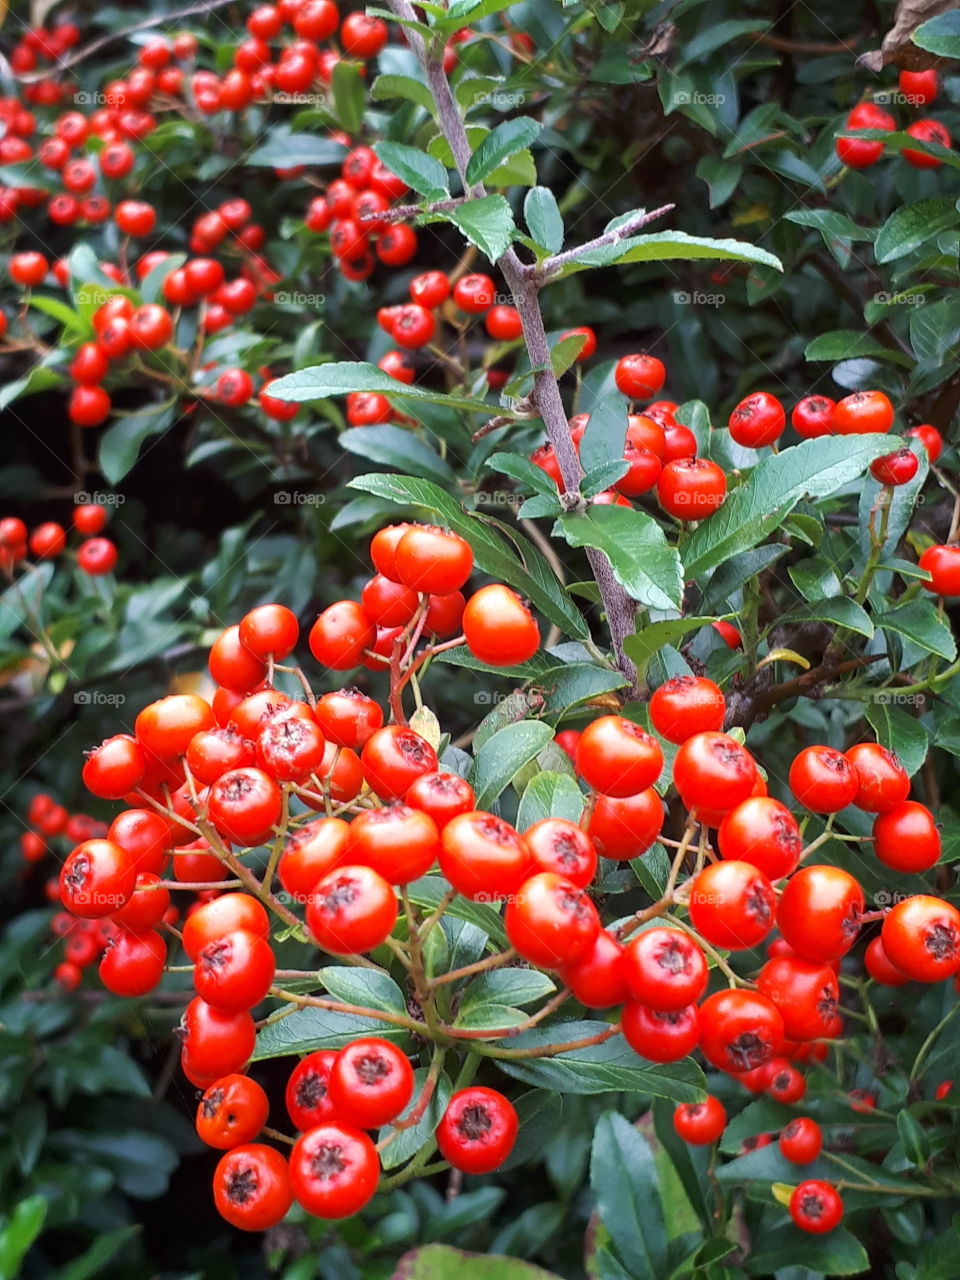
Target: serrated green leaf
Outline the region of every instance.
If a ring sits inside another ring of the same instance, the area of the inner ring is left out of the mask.
[[[876,691],[865,705],[864,712],[865,717],[874,730],[879,743],[897,755],[909,775],[914,775],[922,765],[929,749],[929,736],[924,726],[917,718],[892,703],[893,692]]]
[[[521,768],[535,758],[538,753],[554,736],[550,726],[540,721],[525,720],[505,726],[493,735],[478,752],[471,779],[476,795],[476,808],[487,809],[496,800]]]
[[[955,198],[938,197],[897,207],[878,231],[874,246],[875,259],[878,264],[883,264],[900,258],[914,251],[940,232],[957,225],[958,219]]]
[[[409,101],[425,109],[431,114],[435,114],[435,107],[431,93],[424,83],[409,76],[382,74],[375,80],[371,90],[371,96],[375,101],[393,100],[399,98]]]
[[[101,437],[98,455],[99,468],[108,482],[115,485],[133,468],[145,441],[152,436],[165,432],[174,423],[176,404],[171,401],[128,416],[114,423]]]
[[[496,262],[511,244],[516,229],[511,208],[502,195],[494,194],[464,202],[444,216],[456,225],[470,242],[478,247],[492,263]]]
[[[532,118],[523,116],[503,121],[493,129],[482,141],[471,157],[466,169],[466,181],[470,185],[482,182],[511,156],[531,145],[541,133],[542,125]]]
[[[437,159],[416,147],[394,142],[382,141],[374,144],[374,150],[381,161],[413,190],[428,200],[437,201],[449,197],[449,182],[447,170]]]
[[[564,223],[555,197],[549,187],[535,186],[528,191],[524,201],[524,218],[529,231],[534,240],[549,253],[556,254],[562,249],[564,237]]]
[[[570,513],[560,517],[557,523],[559,530],[571,546],[596,548],[604,553],[610,561],[615,576],[635,601],[647,607],[659,609],[679,609],[682,595],[682,579],[679,556],[675,548],[668,544],[663,529],[652,517],[643,512],[614,506],[593,507],[582,513]]]
[[[714,618],[708,615],[663,620],[645,625],[635,634],[624,641],[624,648],[627,654],[634,662],[640,679],[644,677],[651,661],[666,645],[674,646],[688,634],[712,623]]]
[[[568,774],[546,771],[534,775],[524,790],[518,810],[517,829],[523,832],[536,822],[551,817],[560,818],[579,823],[586,802],[583,793],[573,777]]]

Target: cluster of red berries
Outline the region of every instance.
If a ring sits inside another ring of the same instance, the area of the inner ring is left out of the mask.
[[[47,67],[49,72],[24,87],[24,98],[33,105],[46,106],[57,105],[67,91],[66,85],[55,77],[61,60],[80,40],[80,30],[73,21],[64,21],[51,28],[40,26],[26,28],[23,35],[10,51],[10,66],[16,75],[33,74]],[[20,110],[20,104],[13,100],[12,111]],[[12,109],[5,105],[12,100],[4,99],[2,110]]]
[[[835,143],[836,154],[844,165],[854,169],[866,169],[875,164],[884,153],[884,141],[840,136]],[[939,91],[939,82],[936,70],[916,71],[902,70],[899,76],[899,92],[906,101],[917,106],[925,106],[934,101]],[[867,101],[859,104],[849,112],[843,126],[845,131],[868,130],[896,131],[897,126],[895,117],[876,103]],[[935,144],[949,149],[952,144],[949,132],[941,122],[925,117],[912,122],[905,131],[911,137],[925,144]],[[904,147],[900,153],[910,165],[918,169],[939,169],[944,161],[935,155]]]
[[[416,255],[418,242],[414,227],[388,216],[392,203],[407,193],[408,186],[381,162],[370,147],[362,145],[352,148],[343,161],[340,178],[330,183],[324,193],[313,198],[306,211],[305,223],[310,231],[328,233],[331,250],[341,272],[348,280],[359,281],[367,279],[375,268],[374,254],[385,265],[397,268],[407,265]]]
[[[25,562],[31,555],[40,561],[55,559],[63,554],[67,547],[68,532],[62,525],[53,521],[43,522],[30,531],[20,517],[0,517],[0,571],[12,578],[16,566]],[[79,569],[90,576],[100,576],[112,572],[118,560],[117,546],[109,539],[100,535],[108,522],[107,506],[97,503],[75,505],[72,520],[72,527],[82,540],[76,552],[76,562]]]

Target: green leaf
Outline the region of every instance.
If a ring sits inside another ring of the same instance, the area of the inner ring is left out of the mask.
[[[104,1268],[141,1229],[138,1223],[98,1235],[93,1244],[82,1254],[62,1269],[59,1274],[59,1280],[88,1280],[103,1273]]]
[[[564,223],[555,197],[549,188],[541,186],[534,186],[527,192],[524,202],[524,217],[531,236],[544,249],[553,255],[562,249],[564,236]]]
[[[366,97],[366,87],[356,64],[348,59],[339,59],[334,66],[332,76],[332,86],[335,111],[337,119],[343,130],[350,134],[358,134],[362,126]]]
[[[588,340],[585,334],[575,332],[566,335],[559,340],[551,347],[550,356],[551,367],[555,377],[559,379],[576,363]]]
[[[21,1102],[13,1113],[10,1129],[13,1148],[19,1170],[25,1176],[30,1174],[36,1163],[47,1135],[47,1120],[46,1107],[42,1101]]]
[[[57,320],[63,325],[65,330],[70,332],[83,331],[83,322],[79,314],[61,299],[47,296],[43,294],[31,293],[29,297],[29,307]]]
[[[347,153],[347,148],[330,138],[314,134],[294,134],[287,125],[274,125],[269,133],[268,140],[249,155],[245,161],[246,165],[285,168],[300,166],[332,167],[340,165]]]
[[[687,579],[697,579],[723,563],[753,548],[773,531],[787,514],[804,496],[825,497],[857,479],[875,458],[900,448],[900,438],[891,436],[868,435],[807,440],[764,459],[752,470],[746,482],[734,490],[718,510],[694,530],[684,548],[684,566]]]
[[[838,330],[821,334],[808,343],[804,351],[804,358],[809,361],[839,361],[862,357],[872,357],[886,360],[906,366],[912,366],[911,358],[899,350],[893,350],[868,334],[853,330]]]
[[[957,657],[956,644],[948,624],[938,616],[936,608],[931,601],[917,599],[884,614],[878,618],[878,624],[882,629],[898,633],[929,652],[953,661]]]
[[[253,1060],[257,1061],[296,1054],[304,1054],[323,1049],[339,1049],[360,1036],[374,1035],[394,1041],[403,1041],[408,1035],[405,1029],[390,1025],[377,1019],[312,1007],[305,1007],[274,1023],[266,1025],[259,1031]]]
[[[527,1059],[500,1059],[498,1065],[506,1074],[532,1085],[562,1093],[586,1095],[619,1092],[666,1097],[676,1102],[701,1101],[705,1095],[705,1081],[702,1071],[692,1059],[665,1065],[650,1063],[635,1054],[618,1034],[599,1044],[559,1054]],[[511,1047],[545,1049],[597,1035],[609,1029],[607,1023],[596,1021],[578,1021],[558,1024],[521,1033],[510,1040]]]
[[[557,490],[555,483],[546,473],[527,458],[518,454],[498,452],[487,458],[485,465],[491,469],[511,477],[532,488],[538,493],[556,496]]]
[[[526,1262],[511,1258],[466,1252],[446,1245],[432,1244],[407,1252],[400,1259],[391,1280],[560,1280],[556,1275]],[[505,0],[501,0],[501,7],[506,7]]]
[[[13,1280],[19,1275],[22,1260],[39,1235],[46,1217],[48,1206],[47,1201],[43,1196],[35,1195],[20,1200],[14,1207],[8,1219],[0,1229],[0,1277],[4,1280]]]
[[[357,361],[340,361],[313,366],[282,376],[271,383],[270,394],[279,399],[298,402],[320,400],[359,391],[377,392],[388,396],[392,401],[403,400],[423,401],[489,415],[492,407],[482,400],[458,395],[449,395],[442,391],[402,384],[372,363]]]
[[[627,654],[635,663],[639,679],[643,678],[652,659],[666,646],[674,646],[688,634],[712,623],[715,619],[711,616],[693,616],[684,618],[668,619],[645,625],[635,634],[625,639],[624,648]]]
[[[612,1111],[601,1114],[595,1129],[591,1156],[590,1179],[601,1218],[633,1280],[661,1280],[666,1274],[667,1237],[657,1169],[649,1144],[626,1118]]]
[[[908,774],[913,776],[923,764],[929,748],[929,735],[921,722],[904,710],[892,704],[891,693],[884,691],[872,692],[872,700],[865,705],[864,716],[875,731],[879,744],[896,753]]]
[[[603,552],[610,561],[615,577],[633,598],[644,606],[659,609],[680,609],[683,587],[679,553],[667,543],[665,534],[658,522],[644,512],[613,506],[593,506],[585,512],[569,513],[558,518],[558,528],[570,545],[577,547],[593,547]]]
[[[960,58],[960,14],[955,9],[939,14],[917,28],[912,35],[912,41],[919,47],[942,57],[956,59]]]
[[[542,1000],[557,990],[556,985],[547,975],[536,970],[512,968],[481,973],[469,983],[463,993],[455,1025],[466,1027],[495,1026],[510,1025],[496,1021],[496,1014],[492,1020],[484,1022],[482,1010],[491,1006],[498,1010],[507,1007],[519,1008]]]
[[[123,418],[116,422],[101,437],[98,455],[99,468],[109,483],[115,485],[128,474],[135,464],[144,442],[150,437],[167,431],[174,421],[176,406],[175,401],[169,401]]]
[[[819,1236],[806,1233],[791,1225],[762,1233],[751,1250],[749,1264],[751,1275],[767,1276],[788,1268],[793,1271],[799,1260],[806,1272],[822,1275],[857,1275],[869,1270],[869,1257],[860,1242],[842,1225],[828,1234]]]
[[[428,111],[431,115],[435,113],[435,107],[431,93],[424,83],[409,76],[386,74],[380,74],[374,82],[370,95],[375,101],[392,100],[399,98],[412,102]]]
[[[794,209],[784,215],[787,220],[803,226],[818,229],[828,247],[833,240],[852,241],[860,241],[873,240],[875,233],[875,229],[862,227],[845,214],[833,209]]]
[[[849,597],[838,596],[823,599],[791,609],[781,621],[825,621],[871,638],[874,633],[874,626],[869,616],[863,608]]]
[[[563,268],[563,276],[590,267],[636,262],[654,262],[676,260],[714,260],[751,262],[782,270],[782,264],[776,256],[754,245],[731,239],[714,239],[687,235],[679,230],[648,235],[629,237],[614,244],[584,251]]]
[[[402,991],[388,974],[372,969],[342,966],[325,966],[318,971],[317,977],[324,988],[336,999],[349,1004],[396,1013],[406,1013],[406,1003]]]
[[[466,171],[466,179],[469,186],[482,182],[511,156],[531,145],[540,134],[542,125],[531,117],[520,116],[504,121],[493,129],[483,140],[470,158]]]
[[[446,1073],[442,1072],[438,1078],[435,1090],[421,1118],[410,1128],[402,1130],[382,1151],[381,1163],[384,1170],[391,1170],[406,1162],[432,1137],[445,1111],[452,1093],[452,1085]],[[427,1068],[417,1068],[414,1073],[415,1087],[413,1098],[398,1119],[403,1120],[415,1109],[421,1096],[427,1074]],[[379,1138],[387,1137],[394,1132],[393,1126],[386,1126],[380,1130]]]
[[[39,364],[33,366],[23,377],[7,382],[0,387],[0,409],[4,409],[18,397],[28,395],[52,389],[63,385],[64,379],[53,370]]]
[[[615,396],[606,395],[591,407],[590,415],[580,446],[580,459],[585,472],[590,473],[600,465],[616,460],[623,463],[627,423],[626,401],[618,392]],[[581,484],[581,491],[586,491],[586,476]]]
[[[374,150],[380,160],[412,189],[430,201],[441,200],[449,196],[449,181],[446,168],[435,158],[418,148],[400,143],[382,141],[374,144]]]
[[[709,204],[711,209],[719,208],[732,196],[738,185],[743,173],[743,164],[712,155],[706,155],[701,158],[696,167],[696,175],[708,184],[709,192]]]
[[[528,764],[554,736],[550,726],[540,721],[525,720],[504,727],[492,736],[478,752],[471,779],[476,795],[476,809],[488,809],[524,765]]]
[[[557,715],[573,707],[625,686],[628,682],[620,673],[587,662],[575,662],[552,667],[537,678],[537,687],[542,690],[544,700],[540,711],[544,716]]]
[[[654,1133],[674,1169],[692,1208],[706,1227],[710,1227],[712,1223],[712,1207],[708,1202],[708,1184],[706,1176],[706,1168],[710,1160],[710,1151],[699,1147],[692,1147],[679,1138],[673,1122],[674,1110],[666,1099],[657,1098],[653,1104]]]
[[[508,945],[500,911],[491,905],[470,900],[458,895],[446,910],[446,916],[451,916],[475,926],[501,946]],[[442,876],[434,874],[425,876],[409,885],[407,891],[412,903],[433,911],[451,886]]]
[[[956,225],[958,220],[955,198],[939,197],[898,207],[878,231],[874,247],[876,262],[882,264],[895,260],[912,252],[939,233]]]
[[[911,1112],[907,1110],[901,1110],[897,1116],[897,1130],[905,1153],[912,1162],[921,1169],[929,1162],[931,1153],[930,1140],[926,1132]]]
[[[495,531],[496,523],[469,516],[451,496],[429,481],[397,476],[370,475],[354,478],[347,487],[374,494],[402,505],[425,508],[471,543],[477,568],[506,582],[532,601],[534,606],[568,635],[580,639],[588,639],[589,633],[583,618],[536,549],[519,534],[513,534],[513,540],[520,548],[526,567],[522,567],[503,539]]]
[[[444,216],[458,227],[468,240],[482,251],[492,263],[496,262],[511,244],[516,230],[511,207],[502,195],[492,194],[461,204]]]
[[[442,483],[450,483],[455,477],[448,463],[422,438],[410,430],[390,424],[379,424],[373,426],[355,427],[343,432],[340,437],[341,444],[349,452],[389,467],[411,471]]]
[[[552,817],[579,823],[583,812],[585,798],[575,779],[568,774],[543,771],[534,776],[527,785],[521,798],[516,824],[518,831],[525,831],[536,822]]]

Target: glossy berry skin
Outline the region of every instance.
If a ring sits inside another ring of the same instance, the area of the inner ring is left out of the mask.
[[[637,1002],[628,1002],[622,1007],[621,1030],[626,1041],[635,1052],[649,1061],[662,1062],[678,1061],[691,1053],[697,1045],[701,1031],[698,1007],[692,1004],[678,1011],[659,1012]]]
[[[794,429],[803,439],[816,438],[831,434],[832,428],[833,413],[837,403],[828,397],[813,394],[800,400],[791,412],[791,423]]]
[[[828,1034],[831,1021],[838,1011],[839,989],[836,974],[828,964],[795,955],[774,956],[764,965],[756,979],[758,990],[775,1004],[783,1017],[785,1034],[790,1039],[802,1041],[820,1038]]]
[[[854,802],[859,788],[859,778],[849,759],[840,752],[830,747],[815,745],[804,749],[796,756],[790,767],[788,781],[792,792],[799,802],[813,812],[825,814],[838,812]]]
[[[680,746],[674,761],[674,782],[685,806],[689,809],[699,808],[712,812],[726,812],[750,796],[757,778],[756,766],[747,749],[727,734],[716,732],[702,732],[688,739]]]
[[[900,92],[910,99],[911,105],[925,106],[934,101],[939,91],[939,75],[935,69],[921,70],[917,71],[901,69],[899,73],[898,84]]]
[[[146,995],[158,985],[162,978],[167,955],[167,947],[162,937],[153,930],[134,933],[121,927],[110,940],[99,967],[99,976],[102,983],[112,994],[129,998]]]
[[[622,356],[615,366],[614,375],[617,388],[624,394],[633,399],[650,399],[660,391],[666,379],[666,371],[662,362],[657,358],[641,353]]]
[[[481,901],[492,901],[515,893],[532,872],[532,858],[521,837],[511,825],[488,812],[476,811],[459,815],[450,820],[443,829],[439,857],[440,870],[453,887],[465,897]]]
[[[389,801],[399,800],[419,776],[437,771],[438,762],[435,750],[428,742],[413,730],[396,725],[390,725],[377,730],[368,739],[361,752],[361,762],[367,783],[382,800]]]
[[[341,1118],[363,1130],[377,1128],[397,1118],[410,1102],[414,1088],[413,1070],[405,1054],[392,1043],[377,1037],[366,1037],[355,1040],[339,1052],[332,1068],[329,1081],[329,1096],[335,1112]]]
[[[525,959],[541,968],[556,969],[574,961],[592,947],[601,926],[596,907],[583,890],[555,873],[541,872],[524,881],[514,900],[508,902],[504,918],[504,925],[510,942]]]
[[[589,1009],[603,1009],[624,1003],[629,995],[625,979],[623,959],[624,946],[606,930],[601,929],[589,951],[585,951],[578,959],[564,966],[560,971],[563,983],[571,989],[576,1000]]]
[[[844,435],[887,433],[893,425],[894,415],[893,405],[887,396],[879,391],[860,391],[844,397],[836,406],[833,416],[833,429],[835,434]]]
[[[786,425],[785,412],[781,403],[776,397],[766,392],[757,392],[741,400],[730,415],[728,427],[732,439],[742,446],[756,449],[773,444],[782,435]]]
[[[792,873],[798,864],[803,845],[796,819],[786,806],[769,796],[755,796],[747,799],[726,814],[718,829],[717,841],[721,857],[748,863],[758,868],[773,882]]]
[[[597,867],[598,857],[592,839],[578,824],[561,818],[547,818],[539,821],[528,828],[522,838],[537,871],[547,871],[560,875],[580,888],[588,887],[593,878]]]
[[[60,875],[60,897],[65,908],[78,917],[92,919],[106,917],[125,905],[132,895],[136,886],[136,870],[132,859],[120,846],[109,840],[96,838],[82,842],[72,851],[63,864]]]
[[[806,1082],[801,1072],[785,1059],[777,1059],[768,1065],[768,1080],[765,1091],[780,1104],[794,1104],[802,1099],[806,1092]]]
[[[325,950],[337,955],[361,954],[377,947],[390,935],[398,914],[397,900],[393,889],[383,877],[369,867],[343,865],[336,868],[321,879],[308,897],[306,911],[307,925],[318,944]]]
[[[790,878],[781,896],[777,912],[777,924],[783,937],[799,954],[815,960],[834,960],[843,955],[852,947],[858,935],[864,907],[863,891],[855,879],[843,870],[829,865],[803,866]]]
[[[934,545],[924,550],[918,562],[920,568],[930,574],[930,581],[924,580],[922,584],[924,588],[934,594],[951,597],[960,595],[960,547],[941,545]]]
[[[663,765],[663,753],[658,742],[640,726],[622,717],[610,715],[594,721],[584,729],[578,742],[575,755],[575,769],[592,788],[604,795],[620,798],[638,793],[653,785],[660,775]]]
[[[706,988],[708,977],[707,963],[701,947],[688,935],[678,929],[656,926],[638,934],[626,947],[622,967],[630,997],[652,1009],[662,1012],[677,1011],[698,1001]]]
[[[951,145],[950,133],[941,122],[930,119],[922,119],[911,124],[905,131],[908,135],[924,143],[935,144],[949,149]],[[911,148],[902,148],[901,156],[913,167],[919,169],[939,169],[944,162],[937,156]]]
[[[629,860],[641,855],[655,842],[663,826],[664,816],[663,802],[652,787],[636,795],[620,798],[598,796],[588,822],[587,830],[602,856],[619,860]]]
[[[194,983],[197,994],[209,1004],[227,1010],[243,1010],[252,1008],[266,996],[273,981],[275,961],[269,942],[255,932],[239,929],[227,933],[205,944],[195,958]]]
[[[214,727],[215,720],[212,709],[204,699],[192,694],[173,694],[149,704],[140,711],[136,718],[134,727],[137,739],[145,749],[166,762],[185,753],[195,733]]]
[[[461,277],[453,287],[453,299],[457,307],[469,314],[480,315],[484,314],[494,305],[495,287],[491,277],[478,273],[471,273]]]
[[[799,1117],[790,1121],[780,1134],[779,1147],[781,1154],[792,1163],[802,1165],[812,1163],[819,1156],[823,1143],[822,1131],[816,1121],[808,1117]]]
[[[841,1222],[844,1212],[842,1198],[831,1184],[821,1180],[808,1180],[798,1185],[791,1194],[789,1211],[794,1224],[802,1230],[815,1234],[825,1234],[835,1229]]]
[[[908,429],[905,433],[906,437],[919,440],[923,445],[928,457],[929,462],[936,463],[939,459],[943,450],[943,439],[939,431],[930,424],[922,424]]]
[[[919,466],[919,458],[910,448],[903,448],[896,452],[876,458],[870,465],[870,471],[874,478],[884,485],[895,487],[908,483],[917,473]]]
[[[941,837],[934,815],[927,807],[917,802],[907,800],[877,816],[873,826],[874,853],[883,864],[898,872],[915,873],[927,871],[939,861],[942,847]]]
[[[698,1146],[711,1144],[719,1140],[726,1126],[727,1120],[726,1110],[719,1099],[708,1094],[703,1102],[681,1104],[677,1106],[673,1118],[674,1127],[679,1137],[688,1144]]]
[[[344,600],[331,605],[318,616],[309,634],[309,646],[313,655],[319,663],[335,670],[348,670],[360,665],[366,651],[372,647],[376,639],[376,627],[358,602]]]
[[[668,680],[654,691],[649,704],[651,724],[657,733],[671,743],[678,745],[698,733],[721,730],[726,708],[724,696],[716,684],[705,677],[682,675]]]
[[[407,884],[425,874],[433,864],[439,847],[439,834],[436,824],[426,813],[409,807],[401,802],[394,802],[389,806],[361,813],[351,822],[346,860],[350,863],[373,867],[391,884]]]
[[[724,860],[710,865],[698,874],[691,884],[689,905],[690,919],[695,929],[712,945],[731,950],[750,949],[765,938],[775,923],[776,897],[769,880],[760,870],[746,862]]]
[[[38,559],[44,560],[53,559],[62,554],[66,546],[66,533],[62,526],[54,522],[46,522],[36,527],[31,533],[28,543],[31,553]]]
[[[299,1137],[290,1155],[290,1180],[295,1199],[308,1213],[325,1220],[335,1220],[352,1216],[365,1206],[375,1193],[380,1174],[379,1158],[370,1138],[359,1129],[337,1120],[330,1120],[313,1127]]]
[[[93,537],[88,540],[77,550],[77,566],[84,572],[91,576],[103,576],[112,572],[118,562],[118,550],[114,543],[107,538]]]
[[[248,1011],[231,1012],[214,1008],[198,997],[188,1003],[182,1019],[184,1049],[194,1070],[200,1074],[216,1078],[240,1071],[254,1052],[256,1033],[253,1020]]]
[[[499,1092],[482,1086],[473,1086],[454,1093],[436,1131],[436,1138],[441,1154],[455,1169],[472,1174],[487,1174],[499,1169],[510,1155],[516,1140],[519,1124],[517,1113],[510,1101]]]
[[[394,563],[397,579],[412,590],[423,593],[445,595],[457,590],[465,584],[473,567],[473,553],[468,543],[460,536],[432,526],[412,525],[398,540],[394,554]]]
[[[881,932],[883,948],[891,963],[911,980],[922,982],[937,982],[953,975],[960,969],[960,912],[951,904],[930,895],[919,894],[898,902],[886,916]]]
[[[335,1117],[335,1109],[329,1094],[329,1082],[331,1073],[338,1056],[337,1052],[332,1050],[321,1050],[308,1055],[297,1063],[289,1077],[285,1093],[286,1108],[294,1126],[304,1132]]]
[[[721,467],[713,461],[704,458],[687,457],[674,459],[664,466],[657,482],[657,496],[663,510],[678,520],[693,521],[708,518],[723,504],[727,490],[726,477]]]
[[[245,847],[250,847],[260,844],[270,836],[281,817],[282,797],[276,782],[261,769],[247,767],[230,771],[217,780],[210,788],[208,807],[210,820],[219,833],[230,842]]]
[[[88,755],[82,771],[83,784],[92,794],[101,798],[119,800],[139,785],[146,770],[146,758],[142,747],[132,736],[123,734],[107,739]]]
[[[836,138],[835,149],[838,157],[843,164],[855,169],[864,169],[873,165],[883,153],[884,147],[882,140],[841,137]],[[870,102],[860,104],[849,113],[843,127],[846,132],[867,129],[880,129],[891,132],[895,127],[895,122],[889,114]]]
[[[213,1183],[216,1208],[223,1218],[233,1226],[246,1231],[264,1231],[276,1225],[287,1214],[293,1199],[288,1163],[277,1149],[261,1144],[251,1143],[236,1147],[226,1153],[217,1165]]]
[[[283,661],[295,648],[299,635],[299,624],[295,615],[287,607],[277,604],[265,604],[252,610],[244,616],[239,625],[239,637],[241,644],[262,661],[272,656],[277,661]]]
[[[248,693],[263,681],[266,674],[266,664],[243,645],[240,640],[238,624],[228,628],[219,636],[210,649],[208,663],[210,674],[214,681],[223,688],[241,694]]]
[[[876,743],[863,743],[854,746],[845,753],[857,776],[858,785],[853,803],[859,808],[870,813],[883,813],[898,806],[908,799],[910,788],[909,776],[900,761],[894,753]]]
[[[481,588],[470,597],[464,610],[462,624],[468,647],[475,657],[491,666],[502,667],[518,665],[530,659],[540,646],[540,632],[537,623],[517,594],[503,584],[496,583]]]
[[[278,865],[278,874],[285,891],[298,900],[304,900],[321,878],[345,861],[350,838],[350,825],[341,818],[329,817],[306,824],[288,838]]]
[[[462,814],[474,811],[476,797],[473,789],[468,782],[457,774],[438,771],[432,773],[420,775],[411,785],[405,794],[404,802],[412,808],[421,810],[432,818],[438,829],[442,830],[452,819]]]
[[[206,1145],[222,1150],[229,1150],[253,1141],[260,1133],[268,1118],[269,1104],[266,1094],[261,1086],[245,1075],[232,1074],[222,1078],[205,1091],[197,1109],[196,1126],[198,1135]]]
[[[783,1020],[775,1005],[764,996],[741,989],[732,989],[715,993],[707,998],[700,1008],[700,1048],[707,1060],[717,1068],[736,1074],[764,1066],[777,1055],[783,1040]]]
[[[875,936],[868,944],[864,954],[864,965],[869,976],[876,982],[884,986],[895,987],[904,985],[911,980],[892,963],[886,953],[880,936]]]

